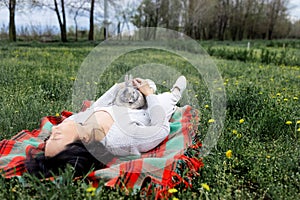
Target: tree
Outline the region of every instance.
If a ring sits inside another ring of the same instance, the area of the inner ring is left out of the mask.
[[[16,41],[16,33],[15,16],[16,4],[16,0],[9,0],[9,7],[8,5],[9,9],[9,40],[12,41]]]
[[[66,17],[65,8],[65,4],[64,0],[60,0],[61,11],[60,13],[59,8],[57,0],[54,0],[54,7],[55,5],[54,9],[56,13],[58,20],[60,29],[61,37],[61,41],[63,42],[67,42],[67,32]]]
[[[20,3],[15,0],[3,0],[1,1],[0,2],[0,6],[4,6],[8,8],[9,12],[9,40],[14,42],[15,40],[16,42],[16,33],[15,16],[17,3]]]
[[[90,25],[89,36],[89,40],[92,39],[92,35],[94,35],[94,21],[97,20],[103,25],[104,25],[104,38],[106,39],[108,36],[108,26],[110,23],[108,17],[109,14],[111,14],[111,12],[108,12],[108,7],[110,6],[115,9],[118,4],[118,2],[122,2],[119,0],[102,0],[100,1],[90,0],[90,8],[88,9],[89,13]],[[96,15],[94,14],[95,12],[96,14]]]
[[[181,28],[182,24],[181,25],[182,17],[182,5],[181,0],[172,0],[174,1],[166,0],[143,0],[139,7],[138,6],[137,11],[135,15],[133,16],[131,21],[135,26],[140,27],[164,27],[169,29],[178,30]],[[153,37],[155,38],[156,33],[154,32],[149,33],[151,32],[145,34],[146,37]],[[156,29],[151,29],[152,31]]]
[[[230,2],[229,0],[220,0],[218,6],[218,31],[217,38],[220,40],[224,40],[225,38],[225,31],[226,31],[229,20],[229,16]]]
[[[216,0],[190,0],[184,1],[182,0],[183,10],[183,15],[181,23],[181,26],[184,27],[184,32],[188,35],[195,39],[210,39],[214,37],[215,37],[216,27],[217,22],[217,18],[215,13],[217,13],[217,5],[218,1]]]
[[[70,5],[70,14],[73,14],[74,15],[73,18],[75,26],[75,41],[78,41],[78,26],[77,17],[81,15],[82,17],[83,13],[84,9],[85,11],[85,5],[88,3],[85,1],[81,1],[79,5],[77,2],[71,2]]]
[[[31,0],[33,5],[36,7],[40,7],[41,8],[45,7],[55,12],[58,20],[60,30],[61,40],[63,42],[67,42],[67,26],[66,17],[65,0],[59,0],[47,1]]]
[[[137,10],[137,14],[132,18],[132,23],[139,28],[140,27],[157,27],[158,24],[156,20],[157,18],[156,8],[156,4],[153,1],[149,0],[143,0],[141,4],[138,8]]]
[[[132,19],[132,23],[138,27],[164,27],[175,30],[182,31],[189,36],[196,39],[216,39],[221,40],[230,39],[234,40],[253,39],[267,39],[280,38],[288,36],[289,31],[292,31],[291,22],[287,14],[287,7],[289,0],[143,0],[139,6],[136,13]]]
[[[127,31],[130,31],[130,26],[129,24],[132,17],[136,14],[136,10],[132,4],[131,3],[127,3],[126,7],[124,8],[120,6],[116,6],[115,12],[116,10],[115,17],[114,17],[117,21],[117,33],[120,37],[122,35],[119,35],[123,32],[125,25],[127,29]]]
[[[157,18],[158,20],[157,13],[157,3],[150,0],[143,0],[139,7],[137,9],[137,13],[133,16],[131,21],[135,26],[139,28],[142,27],[158,27],[158,23]],[[144,38],[142,39],[148,40],[152,38],[155,38],[156,34],[156,33],[154,29],[145,29],[145,31],[143,35]]]
[[[90,16],[89,20],[90,24],[89,29],[89,33],[88,40],[92,40],[90,41],[94,40],[94,12],[95,0],[91,0],[90,11]]]
[[[268,8],[267,13],[269,21],[268,28],[268,33],[267,31],[268,36],[268,40],[274,39],[273,38],[273,34],[275,26],[281,17],[285,14],[287,9],[287,5],[285,5],[289,2],[286,0],[270,0],[269,5],[268,3]]]
[[[299,40],[300,36],[300,20],[297,20],[291,24],[290,37],[294,38],[298,38]]]

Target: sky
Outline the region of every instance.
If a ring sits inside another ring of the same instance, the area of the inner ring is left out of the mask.
[[[53,28],[54,26],[58,31],[58,21],[54,11],[49,10],[45,9],[42,9],[38,11],[33,12],[36,14],[30,14],[25,10],[23,13],[19,12],[16,13],[16,23],[17,29],[21,27],[21,26],[25,27],[26,26],[35,26],[46,25]],[[289,13],[292,19],[300,19],[300,0],[290,0],[290,3],[288,7],[289,9]],[[8,26],[8,10],[7,8],[3,8],[1,9],[0,10],[0,30],[3,28]],[[89,22],[88,17],[82,17],[78,19],[79,29],[87,29]],[[71,16],[67,20],[68,27],[69,26],[74,26],[74,22]],[[129,1],[137,3],[140,0],[122,0],[120,1],[124,1],[123,6],[125,7],[126,3]]]
[[[17,29],[20,29],[20,27],[45,26],[56,29],[56,31],[59,31],[59,26],[57,17],[54,11],[47,8],[37,9],[31,11],[24,9],[16,12],[15,21]],[[4,8],[0,8],[0,29],[7,29],[9,20],[9,13],[7,7],[2,7]],[[117,9],[124,9],[129,6],[132,10],[133,5],[138,5],[141,0],[117,0],[118,4]],[[84,17],[77,16],[78,28],[80,30],[87,30],[89,26],[89,20],[88,16],[82,16]],[[67,27],[73,26],[74,27],[75,25],[73,17],[75,15],[71,15],[66,11],[67,19]],[[95,10],[95,16],[103,15],[103,5],[99,5],[102,7],[100,9],[98,5],[98,10]],[[108,15],[112,17],[110,17],[109,21],[116,21],[115,13],[111,13]],[[103,17],[100,19],[95,17],[95,24],[102,23]],[[111,6],[108,6],[108,12],[113,12]],[[116,29],[112,24],[110,29]],[[123,26],[126,30],[127,25]],[[51,0],[42,0],[45,1],[53,1]],[[129,28],[133,26],[131,24]]]
[[[290,0],[290,4],[289,7],[290,11],[289,12],[291,16],[292,17],[298,19],[300,19],[300,0]]]

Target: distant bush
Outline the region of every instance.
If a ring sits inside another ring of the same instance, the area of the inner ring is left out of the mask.
[[[261,47],[257,49],[251,48],[253,49],[249,49],[238,47],[215,47],[211,46],[206,49],[209,55],[219,58],[231,60],[237,60],[245,62],[257,62],[265,64],[287,65],[292,66],[300,66],[300,59],[298,55],[297,56],[297,51],[288,48],[284,48],[280,50],[274,49],[276,48],[270,49],[263,47]],[[296,46],[298,44],[294,43],[292,45]]]
[[[274,47],[281,48],[279,47],[286,48],[300,48],[300,40],[272,40],[266,43],[267,48],[268,47]]]

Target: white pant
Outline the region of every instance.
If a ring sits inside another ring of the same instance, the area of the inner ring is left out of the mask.
[[[180,93],[176,91],[172,92],[165,92],[161,94],[158,94],[157,97],[160,103],[164,109],[165,110],[167,119],[170,120],[170,119],[172,115],[175,111],[176,109],[176,105],[180,99],[181,97]]]

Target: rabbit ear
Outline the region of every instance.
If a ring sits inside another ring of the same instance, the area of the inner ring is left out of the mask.
[[[130,74],[125,76],[127,76],[126,86],[129,87],[133,87],[132,79],[132,75]]]
[[[124,79],[125,83],[125,87],[128,87],[129,85],[129,79],[128,74],[126,74]]]

